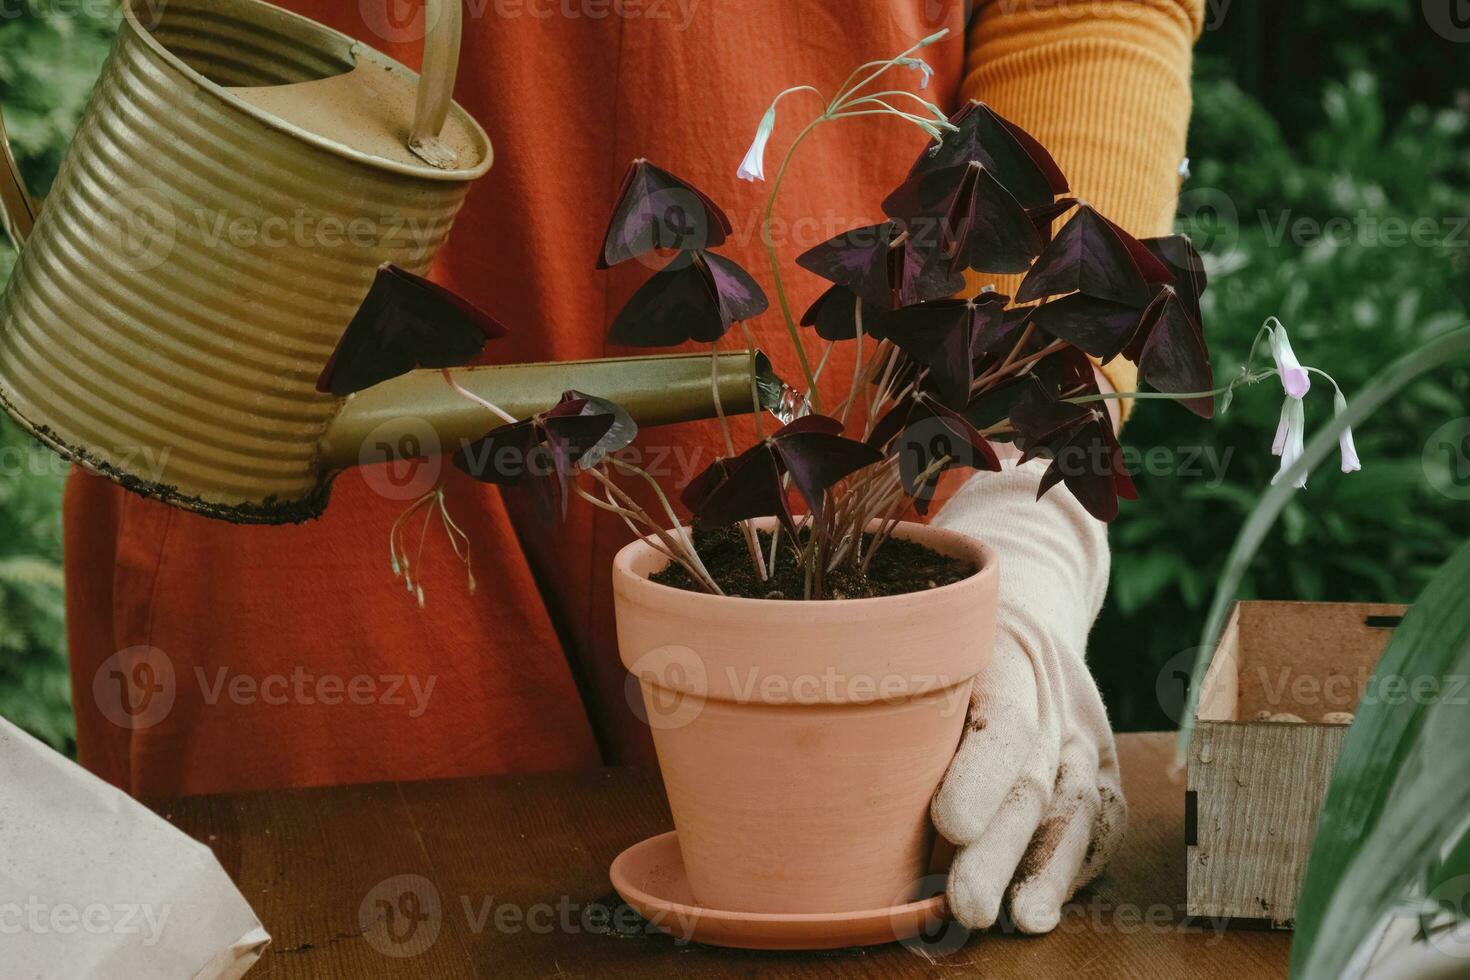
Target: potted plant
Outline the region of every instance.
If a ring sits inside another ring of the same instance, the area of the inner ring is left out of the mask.
[[[1182,235],[1139,240],[1075,197],[1051,155],[1029,134],[977,101],[948,116],[913,91],[875,91],[894,68],[929,69],[915,54],[943,32],[894,58],[860,67],[792,143],[767,199],[763,230],[779,307],[804,377],[795,390],[761,370],[753,404],[777,404],[777,422],[756,418],[755,444],[740,449],[721,412],[726,452],[679,493],[692,527],[657,480],[621,454],[637,428],[614,403],[574,390],[539,415],[521,420],[474,394],[496,426],[454,455],[458,467],[486,482],[529,487],[552,518],[575,499],[618,515],[638,538],[616,557],[613,574],[621,658],[642,688],[693,898],[703,907],[758,915],[855,913],[905,902],[925,871],[933,838],[926,811],[964,730],[971,681],[990,657],[998,579],[997,561],[981,542],[908,519],[928,512],[940,476],[951,470],[1000,470],[996,444],[1012,444],[1019,459],[1049,458],[1041,493],[1064,484],[1096,519],[1109,522],[1134,491],[1104,400],[1122,396],[1099,390],[1093,363],[1127,356],[1153,390],[1128,397],[1172,399],[1208,419],[1216,396],[1279,375],[1289,392],[1275,449],[1288,466],[1302,451],[1301,369],[1279,324],[1261,328],[1275,366],[1248,365],[1217,388],[1201,330],[1202,260]],[[597,266],[669,256],[613,320],[611,339],[639,347],[709,344],[713,368],[724,336],[768,310],[768,297],[745,269],[715,251],[732,231],[728,217],[706,194],[645,159],[633,162],[615,203]],[[876,113],[916,127],[929,137],[904,182],[882,202],[886,221],[839,235],[797,257],[797,265],[832,285],[798,321],[789,305],[769,227],[787,162],[817,125]],[[412,277],[386,271],[322,382],[340,394],[409,367],[470,358],[502,329],[484,314]],[[855,366],[838,401],[825,403],[818,384],[836,344],[853,346]],[[776,96],[739,175],[764,180],[764,156],[782,98],[817,90],[801,85]],[[960,298],[965,271],[1024,275],[1013,298],[988,290]],[[436,508],[467,559],[469,549],[437,494],[414,505]],[[394,537],[394,569],[411,582],[411,560]],[[803,327],[825,345],[815,363],[804,350]]]

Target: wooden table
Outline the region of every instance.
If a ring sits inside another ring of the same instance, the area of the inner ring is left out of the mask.
[[[511,978],[943,977],[1096,978],[1284,977],[1290,934],[1187,924],[1184,915],[1183,786],[1170,776],[1171,736],[1152,734],[1119,737],[1125,788],[1132,809],[1129,835],[1106,876],[1075,899],[1052,934],[1031,938],[993,929],[932,960],[900,946],[821,953],[751,953],[677,944],[666,936],[645,934],[611,892],[606,868],[623,848],[673,826],[656,773],[638,770],[393,784],[192,798],[157,803],[154,808],[191,835],[211,846],[275,940],[246,979]]]

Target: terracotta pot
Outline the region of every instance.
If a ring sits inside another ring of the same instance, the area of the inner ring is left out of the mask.
[[[728,598],[684,591],[648,581],[668,561],[642,540],[626,546],[614,560],[614,587],[621,658],[630,672],[629,701],[650,723],[692,891],[703,907],[740,912],[833,913],[881,908],[916,897],[934,839],[927,808],[963,733],[972,681],[992,652],[998,577],[996,555],[968,536],[915,524],[902,524],[896,535],[977,564],[977,575],[944,587],[902,596],[813,602]]]

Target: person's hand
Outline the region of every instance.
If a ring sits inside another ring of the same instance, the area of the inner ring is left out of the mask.
[[[976,679],[965,734],[930,810],[937,830],[958,847],[947,886],[950,912],[965,926],[987,929],[997,921],[1004,900],[1014,926],[1027,933],[1046,933],[1058,924],[1063,903],[1100,873],[1124,833],[1126,818],[1113,736],[1097,689],[1084,661],[1086,638],[1106,592],[1109,556],[1104,525],[1092,518],[1062,485],[1038,501],[1035,494],[1047,462],[1038,460],[1019,466],[1008,460],[1001,472],[976,474],[944,507],[933,524],[972,535],[988,544],[999,556],[1000,585],[996,645],[992,661]]]

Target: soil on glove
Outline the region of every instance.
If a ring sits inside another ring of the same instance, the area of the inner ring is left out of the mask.
[[[874,557],[865,574],[849,566],[826,574],[820,599],[848,599],[898,595],[924,591],[960,581],[976,573],[977,568],[966,560],[954,558],[913,542],[890,538]],[[695,547],[709,572],[727,596],[768,599],[803,599],[806,595],[806,574],[798,564],[784,533],[779,552],[775,576],[765,581],[759,579],[746,542],[739,530],[734,526],[710,530],[695,528]],[[706,592],[682,566],[674,561],[650,578],[657,583],[696,592]],[[770,534],[759,532],[763,555],[769,557]],[[865,552],[873,536],[865,535]]]

